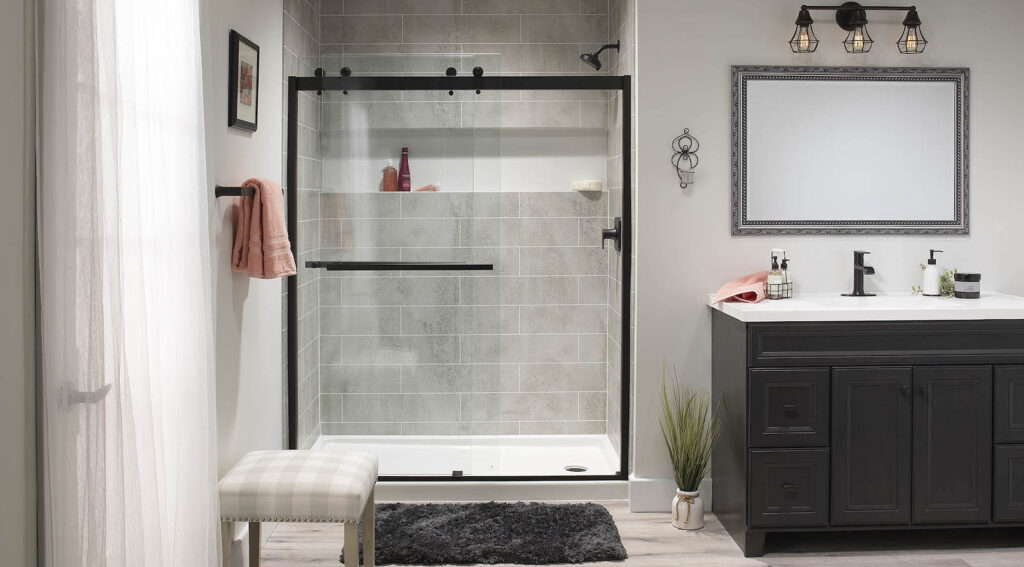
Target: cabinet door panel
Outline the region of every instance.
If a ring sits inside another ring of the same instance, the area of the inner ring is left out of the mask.
[[[1001,366],[995,368],[995,384],[994,411],[995,421],[994,442],[999,443],[1011,443],[1024,442],[1024,366]]]
[[[828,518],[828,476],[827,471],[828,449],[794,449],[788,450],[766,449],[749,450],[749,526],[754,527],[806,526],[825,526]]]
[[[829,368],[807,368],[803,369],[752,369],[749,373],[749,395],[750,405],[748,414],[749,430],[748,435],[749,445],[753,447],[787,447],[828,446]]]
[[[963,367],[914,367],[914,436],[913,523],[929,523],[987,522],[991,517],[992,431],[992,369],[988,366]]]
[[[996,445],[995,454],[994,521],[999,522],[1019,522],[1024,521],[1024,445]]]
[[[847,525],[890,524],[906,523],[910,521],[911,437],[912,399],[910,393],[913,370],[909,367],[857,367],[833,369],[832,392],[831,523]]]

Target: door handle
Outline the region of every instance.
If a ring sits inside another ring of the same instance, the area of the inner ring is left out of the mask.
[[[797,487],[794,483],[788,482],[784,482],[782,485],[783,490],[788,493],[794,493],[797,491]]]
[[[615,217],[613,224],[614,224],[613,228],[607,228],[602,230],[602,237],[601,246],[603,250],[605,247],[605,243],[608,239],[613,240],[616,251],[621,251],[622,223],[621,217]]]
[[[108,383],[96,390],[88,391],[83,391],[76,389],[74,384],[70,382],[65,382],[60,389],[58,403],[58,408],[68,410],[74,405],[85,404],[94,405],[104,400],[107,395],[112,388],[112,383]]]

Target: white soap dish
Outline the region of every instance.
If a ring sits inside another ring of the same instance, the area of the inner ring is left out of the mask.
[[[572,189],[581,192],[600,192],[604,191],[604,185],[602,180],[596,179],[590,179],[586,180],[577,180],[572,182]]]

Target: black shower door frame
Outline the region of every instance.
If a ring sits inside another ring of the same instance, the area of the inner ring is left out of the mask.
[[[372,90],[395,91],[418,90],[480,91],[509,90],[608,90],[621,92],[622,119],[622,220],[620,237],[622,270],[621,309],[621,348],[620,381],[621,434],[619,471],[614,475],[430,476],[381,476],[381,481],[570,481],[587,480],[596,481],[627,480],[629,472],[630,436],[631,301],[632,241],[631,134],[631,76],[500,76],[430,77],[418,76],[402,77],[376,76],[288,77],[287,172],[287,219],[293,256],[298,257],[297,243],[298,213],[297,189],[298,141],[298,93],[302,91],[355,91]],[[298,417],[298,374],[297,363],[298,345],[297,274],[287,279],[287,377],[288,441],[290,449],[297,449]]]

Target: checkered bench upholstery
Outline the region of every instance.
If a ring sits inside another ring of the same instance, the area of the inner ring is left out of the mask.
[[[246,455],[219,483],[221,518],[225,528],[225,567],[229,566],[230,541],[233,533],[232,522],[248,522],[250,526],[250,567],[259,567],[259,522],[345,522],[345,567],[356,567],[358,560],[357,533],[359,521],[364,523],[364,566],[373,566],[373,493],[378,471],[378,460],[374,454],[355,452],[344,453],[313,451],[256,451]]]

